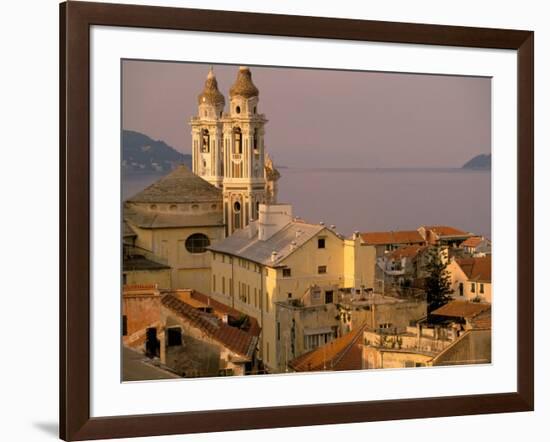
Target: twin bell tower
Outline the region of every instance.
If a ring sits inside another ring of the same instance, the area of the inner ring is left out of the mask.
[[[258,113],[259,91],[252,81],[252,75],[249,67],[240,67],[236,79],[229,92],[229,112],[224,112],[225,98],[218,88],[218,84],[212,68],[209,70],[204,87],[198,98],[198,115],[191,118],[190,123],[192,130],[192,165],[194,173],[223,191],[223,207],[226,235],[230,235],[237,229],[245,227],[252,220],[257,220],[259,216],[259,205],[276,203],[278,173],[269,157],[265,152],[264,137],[267,120],[263,114]]]

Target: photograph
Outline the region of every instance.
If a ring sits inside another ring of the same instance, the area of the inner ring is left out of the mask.
[[[254,66],[241,66],[129,59],[121,61],[122,275],[122,381],[444,366],[491,363],[491,78],[479,77]]]

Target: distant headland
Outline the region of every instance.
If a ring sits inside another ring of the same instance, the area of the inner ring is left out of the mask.
[[[479,170],[491,170],[491,154],[481,154],[474,157],[465,163],[462,167],[462,169]]]

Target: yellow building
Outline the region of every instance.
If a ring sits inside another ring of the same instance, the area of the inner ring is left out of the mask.
[[[453,291],[453,298],[463,300],[473,300],[485,302],[491,302],[492,298],[491,266],[491,255],[471,258],[455,259],[451,259],[447,268],[451,276],[451,287]]]
[[[187,288],[209,293],[211,276],[210,265],[210,256],[205,247],[223,239],[224,235],[222,192],[218,189],[193,173],[182,165],[166,176],[162,178],[125,202],[123,217],[128,228],[135,233],[133,248],[140,250],[152,260],[170,267],[170,285],[172,289]],[[147,281],[152,283],[161,281]]]
[[[284,370],[279,361],[286,360],[277,355],[277,341],[282,334],[276,319],[276,302],[298,302],[313,286],[335,287],[334,291],[324,291],[324,303],[329,304],[336,302],[336,289],[350,284],[354,287],[372,287],[372,273],[363,269],[374,268],[374,252],[370,263],[364,262],[369,256],[365,249],[357,250],[352,244],[359,244],[359,238],[346,240],[333,230],[321,224],[310,224],[292,218],[292,206],[283,204],[259,205],[259,219],[250,223],[245,229],[239,230],[224,240],[208,248],[212,251],[212,269],[211,292],[213,297],[256,318],[262,328],[260,355],[264,364],[272,371]]]

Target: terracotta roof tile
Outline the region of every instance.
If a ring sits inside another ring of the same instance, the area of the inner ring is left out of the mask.
[[[486,257],[465,258],[456,260],[457,263],[461,268],[468,278],[468,279],[472,281],[491,282],[492,265],[492,261],[490,256],[484,256]]]
[[[476,315],[470,319],[471,326],[475,329],[492,329],[492,319],[491,308],[482,312]]]
[[[419,252],[426,249],[428,246],[418,245],[412,245],[408,246],[400,247],[389,254],[389,258],[398,259],[405,257],[410,258],[417,256]]]
[[[362,241],[368,245],[400,244],[423,244],[425,241],[417,230],[413,230],[411,231],[397,231],[375,232],[367,232],[361,233]]]
[[[490,311],[492,305],[488,303],[480,303],[456,300],[450,302],[435,310],[431,313],[434,315],[469,319],[475,317],[481,313],[486,311]]]
[[[363,332],[367,324],[357,328],[357,329],[318,348],[302,355],[289,362],[289,367],[298,372],[331,370],[332,371],[355,370],[362,369],[362,342]]]
[[[467,239],[460,244],[460,247],[477,247],[483,240],[483,238],[479,236],[474,236]]]
[[[198,328],[210,337],[234,352],[249,359],[252,355],[257,344],[257,338],[251,334],[234,327],[229,326],[213,315],[206,313],[194,308],[171,294],[166,294],[161,300],[162,305],[169,309],[180,317],[188,322],[191,326]]]
[[[424,226],[425,230],[430,230],[435,233],[439,236],[468,236],[472,234],[450,226],[436,225],[434,226]]]
[[[261,329],[258,322],[255,318],[227,305],[220,302],[209,296],[194,290],[179,290],[175,293],[184,292],[191,298],[191,302],[186,302],[196,308],[198,306],[210,306],[214,310],[237,319],[244,315],[247,316],[249,323],[249,327],[245,331],[255,336],[259,336]],[[197,304],[193,304],[193,300],[197,301]]]

